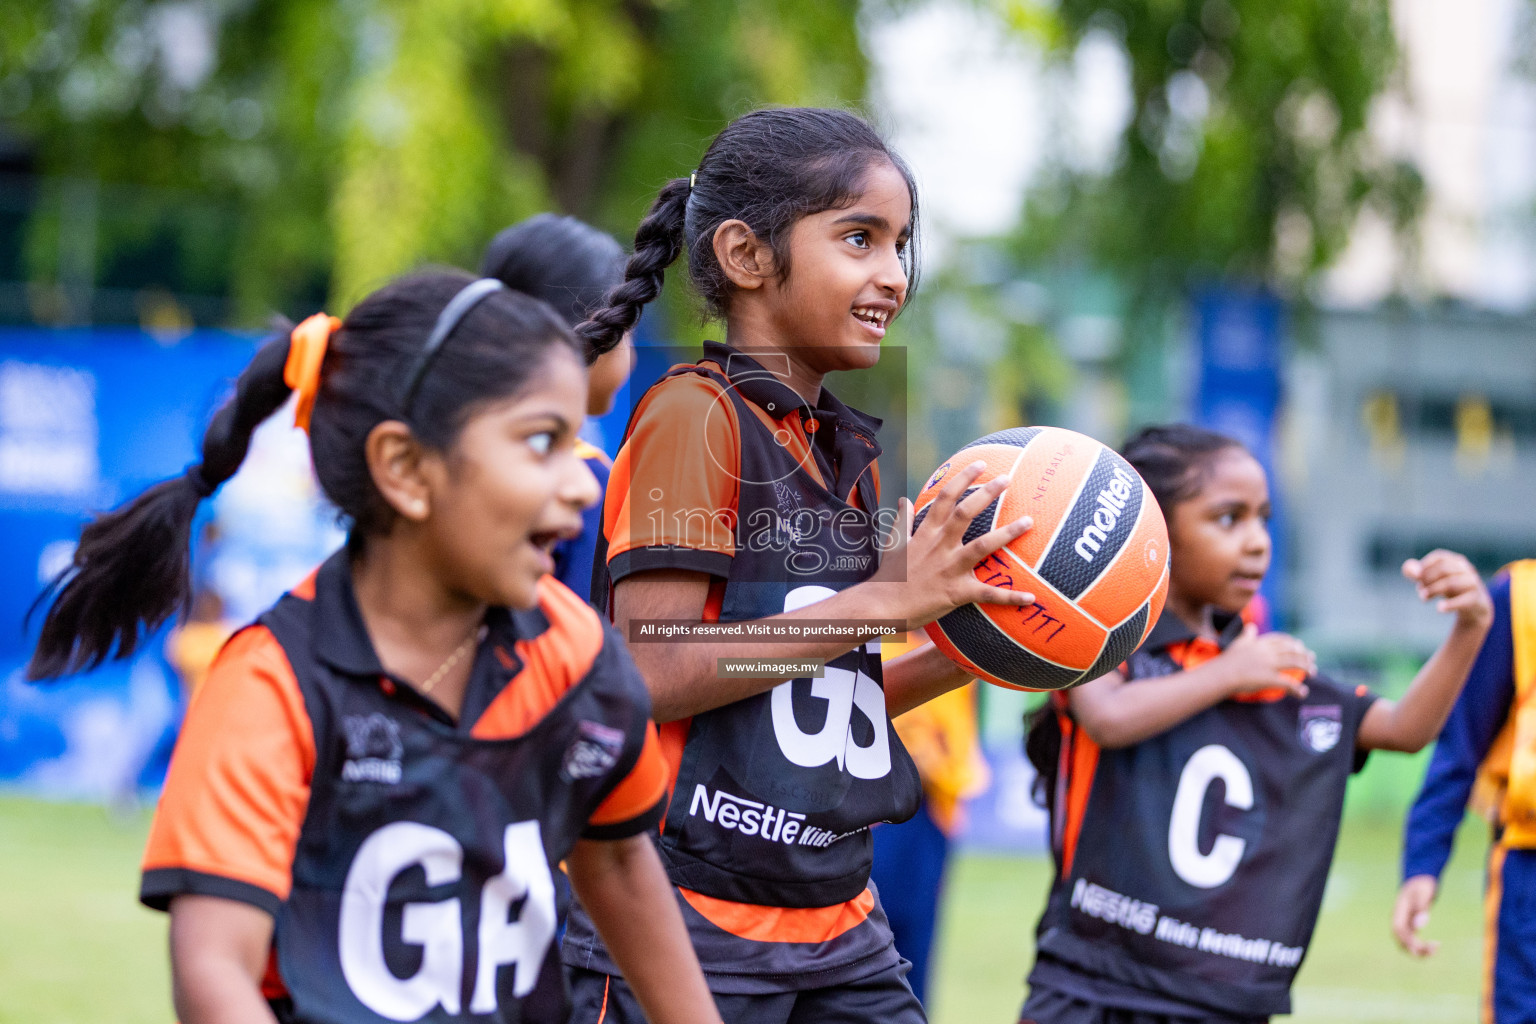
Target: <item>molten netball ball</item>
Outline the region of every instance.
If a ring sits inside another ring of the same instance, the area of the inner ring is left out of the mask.
[[[1165,522],[1152,494],[1135,470],[1113,450],[1085,435],[1052,426],[1003,430],[973,442],[937,468],[915,502],[914,526],[921,521],[949,475],[978,460],[987,464],[976,486],[1000,475],[1009,478],[1008,488],[970,524],[966,541],[1026,514],[1033,518],[1033,528],[977,565],[974,575],[987,584],[1035,594],[1035,604],[1021,607],[974,603],[957,609],[925,627],[931,639],[952,660],[985,681],[1015,689],[1054,690],[1072,687],[1116,668],[1142,643],[1162,609],[1168,589],[1168,540]]]

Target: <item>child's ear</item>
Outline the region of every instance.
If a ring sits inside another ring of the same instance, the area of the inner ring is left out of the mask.
[[[421,522],[429,516],[431,508],[431,489],[425,464],[426,451],[404,423],[391,420],[375,425],[365,440],[365,457],[374,485],[394,512],[403,518],[415,522]]]
[[[713,248],[718,262],[729,281],[737,288],[751,290],[762,287],[776,272],[771,247],[761,240],[746,223],[740,220],[727,220],[718,227],[713,236]]]

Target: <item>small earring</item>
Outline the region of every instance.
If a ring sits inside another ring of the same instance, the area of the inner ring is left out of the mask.
[[[418,501],[413,504],[412,508],[415,515],[424,517],[427,513],[428,507],[426,501]]]

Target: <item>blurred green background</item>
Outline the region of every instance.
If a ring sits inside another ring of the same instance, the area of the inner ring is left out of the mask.
[[[432,260],[470,266],[494,229],[538,210],[558,207],[627,237],[661,182],[689,173],[707,140],[731,117],[762,104],[848,105],[869,111],[901,140],[959,105],[985,135],[1048,134],[1032,155],[1027,187],[976,222],[938,216],[934,292],[986,305],[975,289],[1028,268],[1083,287],[1103,277],[1129,327],[1117,362],[1130,374],[1162,353],[1162,323],[1187,287],[1216,278],[1268,284],[1304,302],[1307,282],[1341,250],[1360,210],[1377,210],[1397,232],[1410,230],[1423,196],[1415,166],[1371,137],[1367,116],[1400,67],[1387,0],[1066,0],[1062,2],[920,3],[843,0],[627,0],[352,0],[348,2],[11,0],[0,10],[1,314],[13,322],[260,325],[275,311],[296,317],[327,301],[339,311],[386,278]],[[1033,126],[1010,122],[1007,108],[942,87],[964,58],[939,49],[913,60],[911,39],[937,11],[950,33],[983,34],[991,64],[1038,69]],[[1008,372],[995,380],[997,415],[1012,420],[1029,401],[1064,397],[1067,368],[1049,329],[983,309],[977,315],[1005,331]],[[1100,139],[1075,138],[1071,89],[1093,84],[1060,77],[1108,46],[1115,54],[1101,75],[1122,84]],[[931,109],[911,115],[900,96],[912,84],[931,94]],[[934,332],[925,322],[899,340],[926,352]],[[690,327],[686,298],[673,295],[674,331]]]

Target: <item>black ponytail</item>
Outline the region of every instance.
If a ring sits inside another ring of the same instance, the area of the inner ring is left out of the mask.
[[[239,469],[257,426],[283,405],[291,392],[282,379],[289,338],[285,335],[265,343],[237,380],[234,396],[216,413],[201,444],[201,460],[180,476],[158,483],[124,506],[99,517],[83,529],[70,567],[42,593],[33,609],[52,601],[43,622],[39,641],[25,672],[29,680],[52,678],[94,668],[110,657],[127,657],[137,649],[143,631],[153,631],[175,613],[185,613],[191,598],[190,551],[191,530],[199,504]]]
[[[408,410],[401,409],[401,385],[447,304],[474,279],[456,271],[415,274],[379,289],[357,305],[329,341],[309,426],[311,453],[321,488],[350,527],[349,548],[360,553],[369,537],[388,531],[395,515],[374,484],[365,458],[365,440],[376,425],[389,419],[406,423],[420,442],[441,452],[449,449],[468,420],[490,402],[513,397],[538,378],[553,350],[580,359],[577,339],[549,306],[526,295],[503,289],[481,300],[451,329],[415,390]],[[109,659],[131,656],[145,634],[188,607],[191,595],[189,537],[199,503],[239,470],[256,427],[283,405],[291,392],[283,380],[290,339],[285,335],[265,344],[237,380],[234,396],[216,413],[203,439],[200,462],[181,476],[157,484],[122,507],[85,526],[70,569],[53,581],[34,607],[51,602],[26,674],[29,679],[51,678],[92,668]]]
[[[578,330],[590,350],[601,352],[613,347],[638,320],[642,308],[660,293],[664,272],[687,248],[690,278],[711,316],[724,318],[732,287],[714,254],[713,240],[716,229],[727,220],[741,220],[771,249],[780,279],[790,274],[788,236],[795,223],[804,216],[853,205],[861,194],[870,168],[885,163],[895,168],[907,184],[911,205],[911,231],[904,257],[910,295],[917,285],[918,200],[915,179],[904,162],[866,121],[848,111],[808,108],[782,108],[753,111],[730,123],[710,144],[692,177],[669,180],[640,225],[623,283]]]
[[[1062,710],[1049,695],[1043,703],[1023,714],[1023,748],[1026,758],[1035,770],[1035,776],[1031,783],[1030,796],[1032,802],[1054,817],[1061,754],[1064,738],[1060,717]]]

